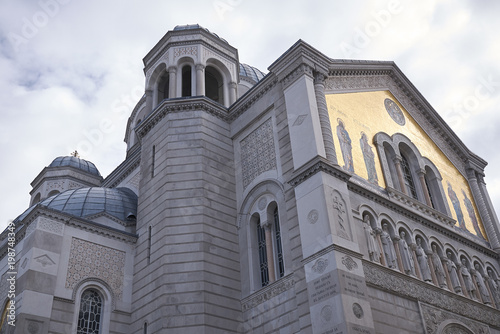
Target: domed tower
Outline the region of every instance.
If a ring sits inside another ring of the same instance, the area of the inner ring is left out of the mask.
[[[181,328],[185,333],[236,332],[239,322],[232,320],[241,316],[240,291],[236,287],[240,280],[236,216],[234,155],[230,124],[228,120],[229,108],[238,97],[241,70],[237,50],[221,38],[198,25],[178,26],[167,33],[145,57],[146,93],[131,114],[126,138],[129,158],[140,149],[140,167],[139,198],[136,227],[138,236],[133,285],[134,297],[132,308],[132,331],[137,332],[146,324],[150,332],[162,332],[169,328]],[[248,71],[244,76],[248,81],[242,87],[248,89],[262,75],[245,66]],[[207,302],[214,306],[207,309]]]
[[[75,155],[71,156],[61,156],[56,158],[46,167],[38,175],[31,183],[32,189],[30,193],[31,196],[30,205],[35,204],[49,197],[57,194],[69,189],[84,187],[89,187],[100,186],[103,179],[95,165],[91,162],[80,158]]]

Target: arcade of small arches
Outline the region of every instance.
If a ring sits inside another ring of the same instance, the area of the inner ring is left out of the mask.
[[[236,79],[232,77],[228,68],[219,60],[211,58],[202,63],[195,63],[194,59],[189,57],[185,57],[178,60],[176,65],[169,66],[164,63],[159,64],[155,69],[146,86],[146,109],[150,111],[157,107],[163,100],[171,98],[176,98],[196,96],[205,96],[222,105],[228,107],[236,101],[237,95],[236,88],[237,86]]]
[[[419,229],[412,229],[403,222],[394,223],[390,217],[384,214],[377,215],[367,207],[362,208],[363,227],[369,260],[408,275],[482,303],[500,309],[500,278],[497,268],[489,262],[484,262],[476,256],[470,256],[465,250],[456,250],[451,244],[444,244],[434,236],[429,237]]]
[[[432,161],[422,156],[416,146],[405,136],[399,133],[395,134],[391,137],[385,133],[378,133],[374,138],[374,143],[376,144],[383,170],[387,186],[400,191],[406,195],[425,204],[446,215],[451,216],[451,213],[447,203],[444,190],[442,186],[442,178],[440,173]]]

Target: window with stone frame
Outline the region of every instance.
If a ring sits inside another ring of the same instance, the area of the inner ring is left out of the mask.
[[[101,327],[101,322],[103,306],[103,298],[97,290],[93,289],[88,289],[83,292],[80,300],[80,304],[78,317],[77,330],[77,334],[99,334]]]
[[[279,214],[277,206],[272,211],[272,220],[263,227],[259,218],[256,225],[257,231],[257,238],[259,262],[259,267],[261,282],[261,286],[264,287],[278,279],[284,276],[285,272],[281,235],[281,231],[279,219]]]

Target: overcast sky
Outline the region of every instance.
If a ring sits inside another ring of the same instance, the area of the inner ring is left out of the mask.
[[[239,50],[240,61],[254,66],[266,72],[269,65],[300,38],[330,57],[378,60],[393,60],[471,150],[489,162],[486,172],[486,180],[494,205],[500,209],[500,130],[500,42],[500,1],[371,1],[294,0],[282,1],[230,0],[180,1],[152,0],[148,1],[44,0],[0,0],[0,7],[0,186],[0,229],[28,208],[30,183],[55,157],[67,155],[78,148],[82,158],[94,162],[105,178],[125,157],[124,135],[127,118],[144,90],[143,58],[165,33],[178,25],[197,23],[222,37]]]

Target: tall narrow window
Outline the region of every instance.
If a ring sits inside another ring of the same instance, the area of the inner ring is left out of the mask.
[[[404,155],[401,155],[402,159],[401,162],[401,166],[403,173],[405,183],[408,190],[410,194],[414,199],[418,199],[416,190],[413,178],[411,172],[410,166],[408,161]]]
[[[274,210],[274,220],[275,230],[276,248],[278,267],[278,278],[280,278],[284,276],[284,266],[283,255],[281,239],[281,234],[279,220],[278,208],[276,207]]]
[[[259,262],[260,266],[261,286],[263,287],[269,285],[269,270],[267,260],[266,240],[264,227],[263,229],[260,224],[260,219],[256,223],[257,229],[258,246]]]
[[[158,83],[157,96],[157,104],[159,104],[165,99],[169,98],[169,79],[168,72],[161,77],[161,78]]]
[[[426,185],[426,189],[428,193],[432,208],[436,209],[436,207],[434,203],[433,196],[431,190],[429,186],[429,183],[427,177],[424,177],[425,185]]]
[[[152,155],[151,172],[151,177],[154,177],[155,171],[155,145],[153,145],[152,150]]]
[[[101,325],[102,303],[102,299],[100,295],[95,289],[89,289],[84,291],[81,297],[79,315],[78,319],[77,334],[99,334],[100,329]]]
[[[148,228],[148,241],[147,258],[147,263],[150,264],[151,252],[151,244],[152,228],[150,225]]]
[[[191,96],[192,88],[192,83],[191,66],[187,65],[182,68],[182,97],[187,97]]]
[[[208,65],[205,70],[205,95],[216,102],[223,104],[223,81],[222,77],[218,71],[214,68]]]
[[[147,323],[144,323],[143,330],[143,334],[148,334],[148,327]]]

